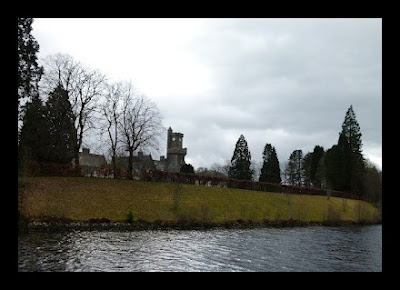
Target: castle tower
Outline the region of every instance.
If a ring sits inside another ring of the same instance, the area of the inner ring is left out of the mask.
[[[167,145],[167,171],[174,172],[179,172],[181,166],[186,163],[185,162],[184,158],[187,153],[187,148],[182,148],[183,140],[183,136],[185,136],[181,133],[173,133],[173,132],[170,126],[168,130]]]

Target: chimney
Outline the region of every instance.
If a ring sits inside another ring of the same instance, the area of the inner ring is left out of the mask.
[[[89,154],[90,150],[89,148],[82,148],[82,153]]]
[[[138,156],[142,157],[143,155],[143,151],[138,151]]]
[[[164,161],[165,159],[165,157],[164,156],[160,156],[160,161]]]

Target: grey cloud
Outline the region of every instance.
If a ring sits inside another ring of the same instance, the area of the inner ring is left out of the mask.
[[[183,97],[176,92],[167,91],[161,96],[148,96],[156,100],[164,119],[164,126],[185,134],[184,146],[188,148],[187,158],[192,161],[194,167],[209,167],[214,162],[221,162],[231,158],[235,144],[241,133],[245,135],[254,161],[260,161],[263,147],[267,141],[275,146],[282,166],[294,149],[302,149],[304,153],[313,150],[314,145],[320,145],[327,149],[336,143],[346,111],[352,104],[361,128],[363,142],[367,152],[378,153],[382,143],[382,21],[378,19],[200,19],[201,27],[190,35],[190,31],[185,32],[186,42],[180,42],[178,47],[208,72],[211,90],[206,92],[192,92]],[[161,42],[158,47],[151,47],[151,53],[162,52],[163,46]],[[126,21],[124,25],[131,25],[137,28],[138,23]],[[160,146],[160,155],[165,155],[165,145]],[[123,51],[131,50],[127,41]],[[157,35],[148,35],[149,39],[155,40]],[[167,35],[162,35],[162,41],[167,41]],[[181,22],[185,25],[183,20],[176,20],[177,25]],[[155,79],[154,86],[161,86]],[[135,46],[145,45],[138,41]]]
[[[381,141],[381,29],[379,20],[349,19],[340,20],[332,19],[281,20],[269,19],[235,20],[215,20],[207,22],[208,28],[204,34],[193,40],[189,47],[192,54],[211,71],[217,90],[217,99],[206,108],[200,108],[195,114],[192,109],[188,118],[203,127],[213,123],[216,136],[224,136],[224,130],[234,130],[251,134],[256,130],[267,129],[283,129],[296,137],[287,142],[280,140],[275,145],[285,160],[293,149],[312,148],[316,145],[323,145],[327,149],[336,142],[347,109],[350,105],[354,107],[362,130],[364,143]],[[253,144],[259,152],[269,137],[253,137]],[[207,147],[206,141],[199,141],[203,145],[204,151],[216,149]]]

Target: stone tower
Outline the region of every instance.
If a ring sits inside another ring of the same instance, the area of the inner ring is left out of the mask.
[[[167,143],[167,171],[172,172],[179,172],[181,166],[186,163],[185,162],[184,158],[187,153],[187,148],[182,148],[183,136],[185,136],[181,133],[173,133],[173,132],[170,126],[168,130]]]

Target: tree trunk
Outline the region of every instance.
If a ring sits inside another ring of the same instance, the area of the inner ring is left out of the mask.
[[[114,151],[112,159],[113,169],[114,175],[114,179],[117,179],[118,178],[116,163],[116,155]]]
[[[112,159],[113,165],[114,179],[115,179],[119,178],[117,176],[117,167],[116,165],[115,154]]]
[[[76,176],[80,176],[81,174],[80,170],[79,155],[79,147],[78,147],[74,149],[76,150],[74,152],[75,166],[75,172]]]
[[[132,175],[133,167],[133,150],[129,150],[128,165],[128,178],[132,180],[133,180],[133,173]]]

